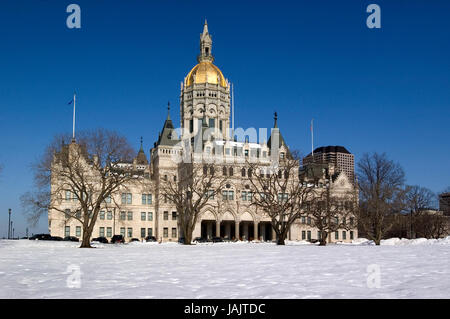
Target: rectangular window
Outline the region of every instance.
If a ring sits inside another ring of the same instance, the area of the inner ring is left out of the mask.
[[[147,235],[149,236],[153,236],[152,228],[148,228],[147,231]]]
[[[132,194],[130,193],[122,193],[121,199],[121,203],[124,204],[132,204]]]
[[[305,240],[306,238],[306,231],[302,231],[302,240]]]
[[[65,200],[70,201],[71,199],[71,192],[70,191],[66,191],[65,194]]]
[[[307,240],[310,241],[311,239],[311,231],[307,231]]]
[[[242,191],[241,194],[241,200],[243,201],[247,201],[247,192],[246,191]]]
[[[113,212],[109,211],[107,213],[107,220],[112,220],[112,213]]]
[[[337,230],[335,233],[335,239],[338,240],[339,238],[339,233]]]
[[[129,220],[133,220],[133,212],[129,211],[128,211],[127,215],[127,219]]]
[[[172,238],[176,238],[177,236],[177,228],[172,228]]]
[[[76,226],[76,236],[79,237],[81,236],[81,226]]]
[[[111,203],[111,196],[110,195],[106,197],[105,200],[106,203]]]
[[[111,227],[107,227],[107,237],[112,237],[112,228]]]
[[[141,212],[141,221],[145,221],[146,219],[146,212]]]
[[[234,191],[228,191],[228,200],[234,200]]]
[[[127,231],[127,233],[128,237],[132,237],[132,228],[128,228]]]
[[[215,119],[211,118],[209,120],[209,128],[215,128]]]
[[[189,132],[192,133],[194,128],[193,127],[193,121],[192,118],[189,122]]]
[[[70,236],[70,226],[65,226],[65,237]]]
[[[79,218],[81,218],[81,212],[79,209],[76,213],[76,217]]]
[[[66,209],[64,210],[65,218],[70,218],[71,213],[70,209]]]
[[[354,238],[354,232],[352,231],[350,231],[350,239],[353,240]]]
[[[311,225],[311,217],[307,217],[307,224],[310,225]]]
[[[346,231],[342,231],[342,236],[343,240],[346,240]]]
[[[141,238],[144,238],[145,236],[145,232],[146,234],[145,230],[146,232],[145,228],[141,228]]]
[[[99,219],[100,217],[100,220],[104,220],[105,218],[105,212],[104,211],[100,211],[99,217],[100,215]]]
[[[172,212],[172,220],[177,220],[177,212]]]
[[[153,221],[153,212],[148,212],[148,219],[149,221]]]
[[[306,217],[304,216],[301,217],[301,222],[302,224],[306,224]]]
[[[120,220],[126,220],[126,212],[125,211],[121,211],[120,214]]]
[[[145,205],[151,205],[152,203],[152,195],[150,194],[142,194],[142,204]]]
[[[104,227],[100,227],[99,230],[99,237],[104,237],[105,235],[105,228]]]
[[[168,211],[164,211],[163,215],[163,219],[166,220],[168,220]]]
[[[167,227],[163,229],[163,236],[164,238],[168,238],[168,228]]]
[[[223,122],[221,119],[219,122],[219,128],[222,132],[223,128]]]
[[[120,236],[121,234],[124,238],[125,236],[125,227],[121,227],[120,230]]]

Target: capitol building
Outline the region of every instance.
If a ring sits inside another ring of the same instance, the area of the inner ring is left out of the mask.
[[[176,242],[184,236],[179,226],[177,208],[165,198],[162,191],[164,182],[180,180],[180,166],[184,164],[187,155],[186,148],[190,149],[189,157],[192,162],[201,164],[213,156],[220,154],[221,161],[212,160],[216,174],[227,177],[226,186],[203,207],[194,229],[192,238],[201,237],[205,238],[220,237],[231,239],[270,241],[275,240],[276,235],[271,225],[271,218],[252,204],[252,194],[249,179],[250,170],[246,164],[249,160],[270,167],[274,162],[284,158],[291,153],[278,125],[277,113],[275,114],[273,128],[269,129],[270,137],[255,139],[249,136],[252,131],[235,130],[232,118],[232,86],[222,72],[214,63],[212,39],[206,21],[200,37],[200,51],[197,57],[198,63],[189,71],[181,84],[180,93],[180,124],[175,126],[170,116],[170,105],[165,121],[148,157],[142,145],[131,165],[147,177],[145,184],[131,184],[116,194],[113,200],[118,205],[107,205],[100,211],[91,237],[106,237],[109,241],[113,235],[123,235],[126,241],[136,238],[142,240],[148,236],[154,236],[160,242]],[[336,192],[345,192],[354,191],[354,183],[344,172],[338,171],[332,164],[312,165],[299,168],[296,178],[302,178],[306,181],[311,173],[318,172],[323,175],[323,181],[316,182],[318,188],[327,183]],[[79,221],[67,218],[58,211],[50,209],[48,213],[50,235],[63,237],[70,236],[81,237],[83,227]],[[287,236],[287,240],[311,240],[318,239],[318,230],[314,227],[310,217],[304,217],[297,220],[291,227]],[[342,241],[347,242],[357,238],[356,224],[354,229],[341,229],[329,235],[328,242]],[[59,203],[61,210],[73,210],[77,204],[69,193]],[[326,176],[332,177],[326,181]]]

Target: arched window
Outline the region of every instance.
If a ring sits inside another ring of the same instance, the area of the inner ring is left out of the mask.
[[[241,173],[242,177],[245,177],[246,176],[246,172],[245,168],[242,168]]]
[[[214,167],[211,166],[210,169],[210,175],[213,176],[214,176]]]
[[[289,174],[287,170],[285,170],[284,173],[284,178],[287,179],[289,178]]]
[[[234,175],[233,168],[234,167],[230,167],[229,170],[229,176],[233,176]]]
[[[203,168],[203,173],[206,177],[208,170],[208,169],[206,165],[204,165]]]
[[[250,167],[248,170],[248,177],[252,177],[252,170]]]
[[[226,176],[227,174],[227,169],[224,165],[223,170],[223,176]]]

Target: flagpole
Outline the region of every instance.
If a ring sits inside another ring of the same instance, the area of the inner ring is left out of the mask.
[[[314,142],[313,127],[313,118],[311,121],[311,136],[312,146],[311,144],[312,150],[312,157],[314,163]]]
[[[76,101],[76,95],[74,92],[74,98],[73,102],[74,100],[73,115],[73,141],[75,141],[75,117]]]

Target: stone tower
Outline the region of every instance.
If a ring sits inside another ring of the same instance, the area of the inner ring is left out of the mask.
[[[192,139],[200,129],[209,128],[214,130],[213,134],[215,139],[229,139],[230,115],[230,85],[227,79],[226,80],[219,68],[213,64],[214,58],[212,54],[212,38],[208,31],[208,26],[205,19],[203,31],[200,37],[200,53],[197,58],[198,64],[192,68],[181,84],[180,105],[180,124],[183,131],[182,139]]]

